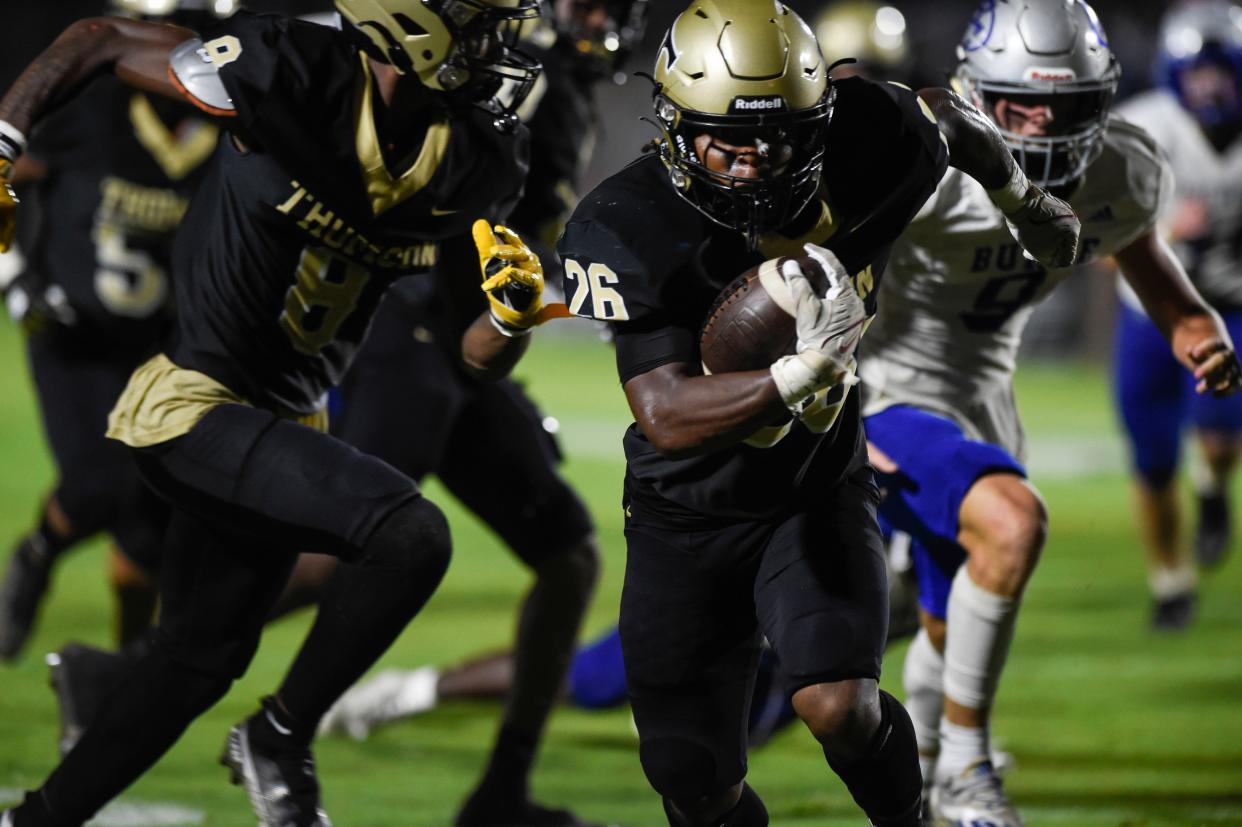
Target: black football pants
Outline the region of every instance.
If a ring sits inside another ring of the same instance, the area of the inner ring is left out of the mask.
[[[215,703],[245,670],[258,645],[260,631],[301,549],[333,554],[350,563],[323,600],[314,628],[294,665],[290,679],[307,688],[301,703],[315,718],[373,663],[433,592],[448,564],[447,526],[436,508],[421,497],[415,483],[389,466],[329,436],[244,405],[223,405],[210,412],[188,435],[137,453],[139,467],[150,486],[175,505],[161,575],[161,615],[152,648],[102,706],[102,713],[41,789],[29,795],[17,815],[17,825],[79,826],[138,777],[168,750],[195,717]]]

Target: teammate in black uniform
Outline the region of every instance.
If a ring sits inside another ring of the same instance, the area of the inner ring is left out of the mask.
[[[274,18],[237,16],[201,38],[187,29],[99,17],[73,25],[22,76],[0,102],[0,178],[23,147],[25,134],[50,107],[97,73],[111,70],[129,84],[192,102],[231,128],[184,221],[173,256],[178,323],[164,350],[137,369],[109,418],[109,434],[131,446],[145,480],[174,505],[161,575],[162,613],[151,651],[135,667],[57,770],[4,819],[12,825],[80,825],[160,757],[194,717],[218,700],[253,657],[261,627],[300,549],[316,549],[346,559],[325,596],[315,623],[279,693],[229,735],[225,757],[265,825],[327,825],[308,747],[320,715],[378,657],[433,592],[448,564],[449,540],[443,517],[407,476],[321,432],[324,397],[355,355],[384,289],[397,278],[441,268],[465,297],[478,290],[476,267],[484,266],[491,311],[461,322],[463,360],[481,377],[499,378],[520,358],[533,325],[545,318],[539,261],[507,230],[496,236],[478,216],[499,220],[513,204],[525,171],[525,132],[513,114],[538,75],[538,65],[508,46],[521,20],[538,12],[534,0],[338,0],[348,31]],[[8,246],[15,204],[0,186],[0,250]]]
[[[8,302],[31,332],[26,345],[46,433],[57,465],[58,480],[45,501],[37,528],[21,540],[10,559],[0,594],[0,660],[16,658],[29,637],[57,557],[76,543],[101,531],[110,531],[122,556],[113,556],[111,572],[120,607],[118,636],[122,644],[134,640],[149,623],[154,605],[154,584],[148,577],[158,556],[166,508],[143,486],[125,446],[104,438],[107,415],[134,368],[148,357],[172,319],[172,290],[168,278],[174,234],[217,142],[218,129],[195,108],[132,90],[108,76],[43,124],[13,178],[31,180],[31,194],[45,218],[23,232],[28,270],[6,289]],[[202,0],[183,0],[168,12],[185,25],[226,16],[233,9]],[[128,12],[140,5],[129,0],[113,0],[114,11]]]
[[[874,307],[888,248],[934,189],[946,165],[950,142],[955,165],[971,164],[987,185],[1026,196],[1014,222],[1048,260],[1071,261],[1079,227],[1069,208],[1026,184],[997,134],[944,89],[924,95],[945,116],[943,140],[931,107],[905,88],[855,79],[828,83],[828,65],[805,24],[788,8],[739,0],[695,0],[673,25],[657,60],[655,110],[664,133],[655,156],[635,162],[587,196],[574,213],[560,244],[571,311],[614,323],[619,375],[636,420],[625,435],[627,566],[619,626],[643,767],[673,825],[766,825],[766,809],[745,783],[747,710],[761,635],[771,644],[797,712],[821,743],[828,761],[875,825],[919,825],[921,785],[912,725],[898,701],[877,689],[887,616],[883,547],[875,515],[878,495],[867,460],[853,380],[853,350]],[[765,286],[796,310],[800,351],[761,371],[704,376],[697,345],[701,326],[721,288],[743,270],[778,255],[801,254],[805,243],[832,280],[827,296],[817,296],[799,265],[765,265]]]

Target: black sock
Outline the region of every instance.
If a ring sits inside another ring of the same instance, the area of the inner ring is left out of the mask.
[[[278,752],[294,749],[301,749],[309,746],[310,738],[306,738],[297,725],[297,721],[284,709],[274,696],[263,697],[260,703],[261,710],[252,717],[249,729],[250,739],[264,752]]]
[[[52,527],[48,520],[45,508],[41,515],[39,524],[35,531],[28,535],[22,543],[19,553],[24,553],[28,559],[43,566],[49,566],[63,552],[76,542],[80,538],[74,537],[65,537],[57,533]]]
[[[335,701],[375,663],[432,595],[447,569],[450,548],[447,521],[435,505],[420,497],[398,509],[382,522],[355,563],[338,566],[319,605],[315,622],[277,694],[296,738],[311,742],[319,721]]]
[[[913,725],[904,707],[888,693],[880,689],[881,722],[863,757],[845,766],[837,762],[825,751],[829,764],[846,785],[855,800],[876,827],[920,827],[922,783]]]
[[[515,798],[525,799],[528,791],[528,779],[538,746],[539,736],[533,733],[527,733],[510,726],[501,726],[486,770],[477,790],[511,801]]]
[[[768,812],[761,799],[748,784],[744,783],[742,792],[738,802],[729,812],[712,820],[711,827],[767,827],[769,820]],[[668,799],[663,799],[664,809],[671,827],[698,827],[685,819],[674,810]]]

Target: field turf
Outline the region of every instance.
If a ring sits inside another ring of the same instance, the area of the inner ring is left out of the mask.
[[[1051,512],[1051,539],[1028,595],[995,717],[995,734],[1019,763],[1007,786],[1031,825],[1138,827],[1142,825],[1242,825],[1242,558],[1238,553],[1203,581],[1200,619],[1185,635],[1155,635],[1146,628],[1149,607],[1103,373],[1091,367],[1048,365],[1023,369],[1018,389],[1032,439],[1032,468]],[[481,769],[500,710],[493,704],[454,704],[380,732],[364,744],[329,738],[316,748],[327,806],[337,827],[444,827]],[[545,337],[519,369],[535,396],[560,420],[571,455],[564,469],[594,510],[606,559],[605,574],[587,625],[592,634],[614,620],[624,559],[620,528],[620,434],[628,420],[607,349],[584,337]],[[72,639],[109,645],[112,613],[104,582],[103,542],[95,541],[64,561],[36,637],[20,663],[0,667],[0,803],[39,781],[55,762],[56,713],[41,655]],[[310,620],[307,613],[271,627],[250,672],[219,705],[194,724],[176,748],[123,798],[137,807],[104,820],[115,827],[167,824],[149,804],[168,804],[205,814],[201,823],[221,827],[255,824],[243,794],[229,786],[216,760],[227,727],[250,712],[280,678]],[[427,489],[449,512],[454,531],[455,563],[439,592],[381,665],[447,664],[472,653],[508,645],[516,602],[529,579],[500,546],[432,483]],[[587,713],[566,709],[556,714],[533,783],[540,800],[569,805],[595,821],[632,827],[663,824],[657,800],[641,775],[628,711]],[[29,527],[39,498],[52,478],[16,333],[5,324],[0,338],[0,539],[5,545]],[[750,781],[767,799],[774,825],[862,825],[864,821],[808,736],[793,728],[752,756]],[[899,695],[903,645],[890,650],[884,682]],[[493,476],[498,497],[521,480],[506,480],[501,469],[478,469]]]

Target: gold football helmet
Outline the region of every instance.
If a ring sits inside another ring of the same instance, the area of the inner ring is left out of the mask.
[[[655,72],[655,110],[663,136],[657,147],[677,190],[712,221],[746,234],[753,246],[760,233],[784,226],[814,198],[822,174],[827,127],[832,111],[833,91],[817,41],[806,23],[784,3],[773,0],[695,0],[673,23],[658,54]],[[695,141],[704,134],[737,147],[758,147],[760,157],[773,159],[768,176],[747,180],[709,170],[695,151]]]
[[[511,128],[517,122],[516,113],[542,71],[539,64],[515,48],[523,22],[540,16],[539,0],[336,0],[336,7],[344,19],[369,40],[375,51],[400,73],[415,75],[425,87],[461,98],[496,115],[497,128]]]

